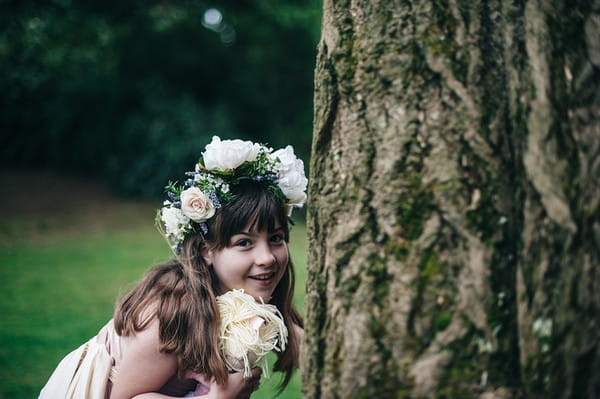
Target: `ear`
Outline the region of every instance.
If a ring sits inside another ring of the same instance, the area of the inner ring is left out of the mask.
[[[208,265],[212,265],[212,258],[213,251],[208,249],[206,246],[204,246],[201,252],[201,256],[202,256],[207,266]]]

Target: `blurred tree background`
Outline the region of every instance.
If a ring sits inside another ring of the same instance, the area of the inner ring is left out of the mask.
[[[182,164],[191,167],[212,135],[257,140],[278,148],[291,142],[302,159],[308,159],[312,130],[313,70],[320,25],[321,2],[316,0],[229,0],[225,1],[163,0],[135,1],[102,0],[0,1],[0,140],[0,167],[7,169],[28,168],[62,170],[108,181],[118,194],[139,197],[159,197],[167,180],[182,178]]]

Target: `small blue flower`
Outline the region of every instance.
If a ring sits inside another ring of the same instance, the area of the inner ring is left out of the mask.
[[[204,236],[205,235],[208,233],[208,227],[206,223],[204,222],[203,222],[199,224],[199,226]]]
[[[215,208],[217,209],[221,207],[221,204],[216,193],[213,191],[212,191],[208,193],[208,196],[212,202]]]
[[[172,202],[175,202],[180,200],[181,199],[172,192],[168,190],[167,195]]]
[[[278,180],[278,176],[274,174],[267,174],[263,175],[259,175],[252,177],[252,179],[259,182],[262,181],[274,181]]]

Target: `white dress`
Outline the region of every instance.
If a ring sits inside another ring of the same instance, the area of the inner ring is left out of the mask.
[[[110,389],[116,373],[117,367],[121,357],[120,338],[114,330],[113,320],[103,327],[97,335],[62,359],[39,395],[39,399],[107,399],[110,394]]]
[[[115,331],[112,319],[103,327],[97,335],[62,359],[39,395],[39,399],[108,399],[110,395],[112,384],[117,374],[126,342]],[[195,393],[191,392],[192,396],[206,395],[209,391],[209,381],[196,374],[194,378],[198,380]],[[179,386],[174,381],[169,387],[168,383],[160,391],[168,395],[183,397],[184,393],[176,393],[186,388],[190,384]]]

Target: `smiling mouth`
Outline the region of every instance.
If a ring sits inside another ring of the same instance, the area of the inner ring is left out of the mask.
[[[263,281],[269,280],[274,277],[275,273],[273,272],[270,273],[250,276],[248,278],[256,280]]]

